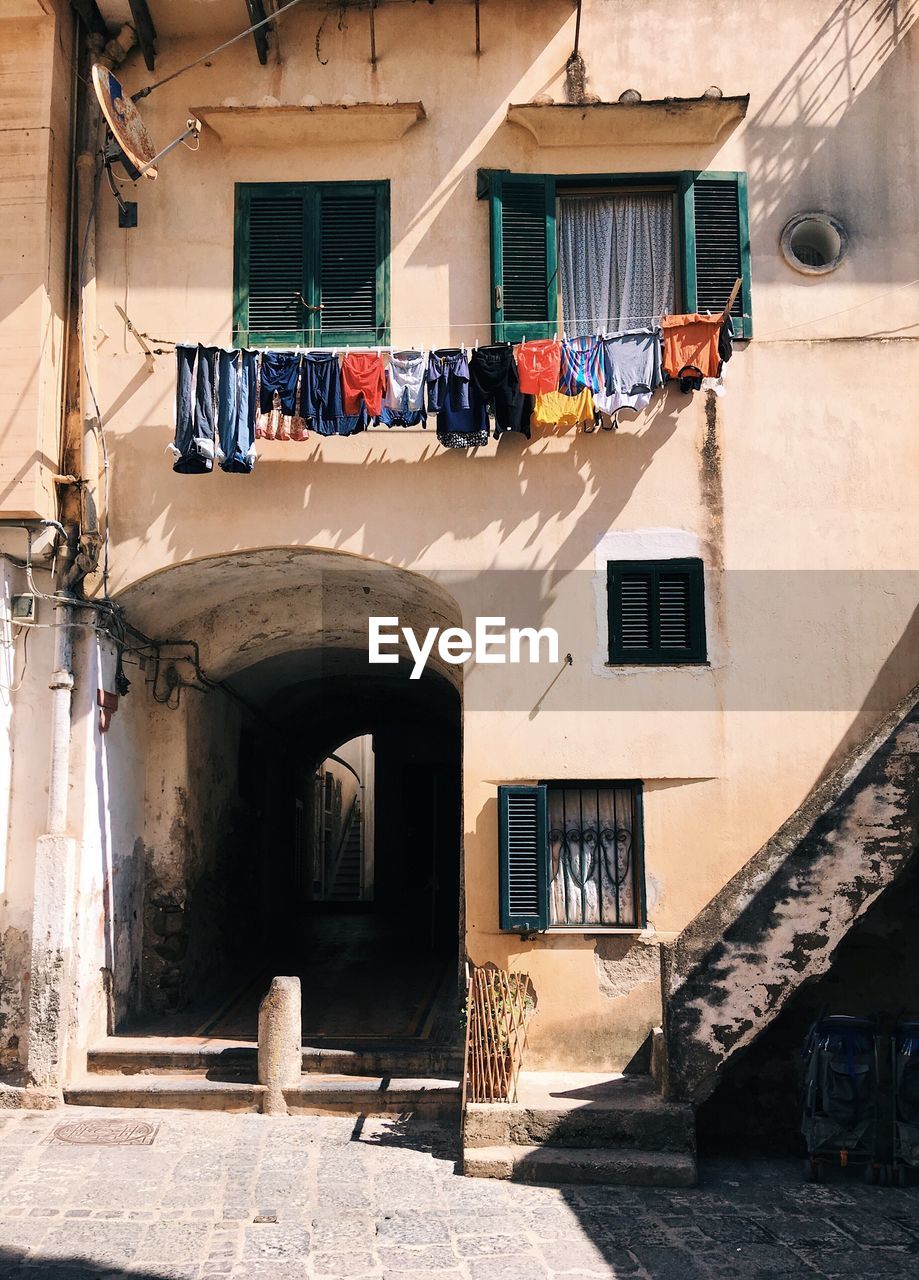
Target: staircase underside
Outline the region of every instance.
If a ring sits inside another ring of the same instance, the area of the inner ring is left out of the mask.
[[[665,1030],[665,1092],[672,1098],[701,1103],[712,1091],[727,1060],[753,1042],[803,983],[828,971],[836,949],[852,926],[913,861],[919,842],[919,691],[918,687],[816,788],[798,810],[695,919],[671,947],[663,949]]]

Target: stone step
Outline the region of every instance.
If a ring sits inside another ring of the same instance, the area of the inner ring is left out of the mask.
[[[283,1091],[292,1114],[344,1114],[385,1115],[422,1111],[429,1116],[454,1114],[459,1123],[461,1099],[461,1081],[454,1077],[388,1077],[323,1076],[311,1073],[302,1076],[300,1084]]]
[[[664,1101],[649,1077],[540,1072],[520,1074],[517,1102],[509,1104],[468,1104],[464,1121],[464,1144],[466,1148],[549,1145],[556,1148],[605,1148],[622,1146],[643,1151],[694,1152],[695,1143],[695,1120],[692,1106]]]
[[[132,1076],[94,1074],[74,1082],[63,1090],[66,1104],[86,1106],[196,1110],[213,1110],[231,1112],[260,1112],[264,1087],[250,1080],[211,1080],[201,1073],[176,1073],[165,1076],[136,1075]]]
[[[428,1115],[459,1115],[462,1088],[457,1078],[421,1078],[363,1077],[311,1074],[302,1077],[301,1083],[283,1091],[292,1114],[331,1114],[379,1116],[421,1111]],[[177,1073],[137,1076],[93,1074],[72,1083],[64,1091],[64,1102],[73,1105],[108,1107],[212,1110],[235,1112],[259,1112],[265,1088],[246,1079],[210,1080],[201,1073]]]
[[[471,1177],[509,1179],[514,1181],[555,1185],[575,1183],[651,1187],[690,1187],[697,1183],[697,1170],[694,1156],[686,1152],[651,1152],[619,1147],[595,1148],[560,1148],[545,1146],[507,1145],[469,1149],[464,1152],[464,1174]]]
[[[179,1072],[206,1072],[211,1080],[248,1074],[254,1080],[257,1070],[257,1046],[240,1042],[178,1038],[172,1042],[166,1037],[132,1038],[114,1036],[91,1048],[87,1056],[88,1074],[146,1075]],[[410,1077],[457,1076],[462,1072],[463,1050],[458,1048],[392,1043],[344,1048],[321,1045],[303,1045],[302,1071],[341,1075]]]

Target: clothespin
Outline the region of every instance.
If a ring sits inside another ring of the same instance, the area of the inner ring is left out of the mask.
[[[527,340],[526,335],[523,335],[522,343],[525,345]]]
[[[479,341],[478,336],[475,340],[474,346],[475,350],[477,350],[479,346]]]
[[[553,341],[558,341],[558,332],[556,331],[553,336]]]
[[[376,351],[377,357],[380,358],[382,353],[382,351],[381,346],[377,346]]]

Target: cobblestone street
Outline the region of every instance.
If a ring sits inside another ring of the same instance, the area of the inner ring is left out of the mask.
[[[821,1276],[915,1276],[919,1270],[919,1187],[900,1190],[867,1187],[856,1173],[823,1186],[803,1186],[797,1162],[703,1163],[701,1188],[687,1191],[534,1187],[456,1177],[454,1143],[446,1129],[395,1120],[303,1117],[283,1119],[238,1115],[68,1108],[66,1112],[0,1115],[0,1276],[60,1280],[131,1276],[157,1280],[234,1276],[286,1280],[304,1277],[403,1277],[407,1280],[536,1280],[553,1275],[655,1278]],[[101,1144],[80,1122],[115,1122],[130,1145]]]

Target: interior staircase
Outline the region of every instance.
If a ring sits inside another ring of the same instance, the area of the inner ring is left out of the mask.
[[[467,1176],[509,1179],[522,1182],[558,1184],[581,1183],[638,1186],[689,1187],[697,1182],[694,1108],[685,1104],[665,1101],[650,1076],[616,1076],[575,1073],[520,1073],[516,1103],[467,1104],[464,1120],[464,1171]]]
[[[360,807],[356,803],[351,813],[349,824],[334,871],[332,883],[326,894],[326,900],[332,902],[354,902],[360,900],[362,888],[361,882],[362,858],[361,817]]]

